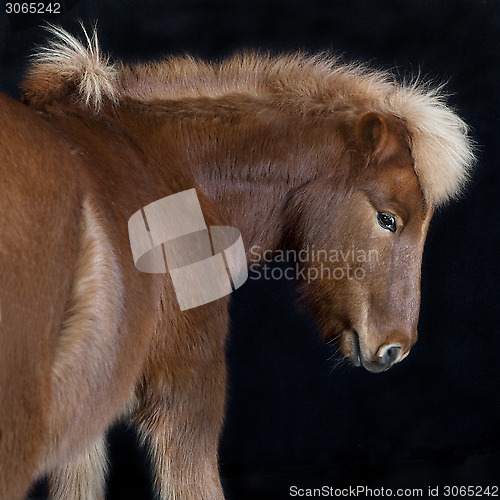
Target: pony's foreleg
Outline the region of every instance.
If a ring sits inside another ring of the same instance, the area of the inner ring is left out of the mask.
[[[49,500],[105,500],[105,484],[107,469],[107,450],[105,437],[101,436],[95,444],[83,452],[73,461],[53,471],[49,476]]]
[[[217,455],[219,438],[223,422],[226,386],[226,369],[224,343],[227,327],[227,313],[207,308],[207,314],[202,321],[198,321],[196,329],[177,339],[177,345],[168,348],[167,356],[160,365],[157,357],[154,372],[145,377],[141,408],[135,418],[140,433],[151,452],[156,492],[160,500],[223,500],[224,496],[220,481]]]
[[[198,428],[204,424],[200,421],[194,422],[187,418],[182,421],[177,420],[176,424],[172,425],[166,421],[172,416],[158,415],[157,421],[152,428],[142,432],[146,434],[151,451],[155,491],[159,500],[223,500],[224,497],[219,477],[217,458],[217,447],[219,432]],[[179,447],[179,439],[184,439],[183,446]],[[177,438],[172,438],[174,433],[178,434]]]

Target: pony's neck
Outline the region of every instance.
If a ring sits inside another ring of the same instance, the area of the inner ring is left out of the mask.
[[[236,227],[241,231],[247,252],[253,247],[257,247],[261,250],[275,250],[280,245],[284,226],[283,214],[287,198],[297,183],[292,182],[288,184],[281,179],[272,178],[271,174],[265,183],[254,180],[249,180],[234,178],[230,181],[221,181],[209,171],[200,171],[197,180],[199,187],[216,206],[226,224]]]
[[[211,201],[220,216],[222,224],[234,226],[240,230],[247,251],[256,246],[263,250],[274,250],[280,245],[284,229],[283,210],[291,193],[317,176],[317,162],[311,161],[311,144],[298,145],[296,133],[293,128],[259,123],[250,112],[231,121],[210,114],[196,118],[162,110],[155,113],[150,108],[147,112],[131,113],[125,110],[120,112],[120,119],[145,153],[147,159],[153,169],[159,169],[166,189],[180,190],[195,187]]]

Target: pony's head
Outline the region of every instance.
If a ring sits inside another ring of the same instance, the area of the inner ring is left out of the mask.
[[[386,112],[364,111],[342,122],[337,131],[344,139],[344,153],[338,157],[337,165],[329,166],[325,172],[293,193],[287,205],[288,239],[298,252],[302,251],[301,296],[316,316],[326,341],[337,340],[340,352],[356,366],[362,366],[371,372],[381,372],[405,358],[416,341],[420,301],[420,281],[422,257],[427,230],[435,207],[459,192],[467,176],[466,166],[471,162],[472,155],[463,123],[442,104],[434,102],[431,110],[439,119],[443,113],[449,121],[439,130],[434,122],[428,130],[425,123],[415,124],[406,117]],[[327,172],[331,167],[345,176],[331,176]]]

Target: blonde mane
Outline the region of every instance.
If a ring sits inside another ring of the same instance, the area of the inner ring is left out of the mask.
[[[34,62],[24,81],[23,87],[30,102],[42,104],[54,102],[76,92],[85,106],[98,112],[106,101],[119,104],[123,99],[146,103],[157,101],[204,97],[212,98],[232,94],[273,97],[283,106],[295,110],[322,109],[325,113],[350,107],[355,112],[375,111],[390,114],[402,119],[408,132],[415,169],[425,196],[429,203],[436,206],[459,194],[468,179],[474,156],[467,125],[446,103],[442,91],[422,84],[399,82],[391,73],[373,70],[358,64],[343,64],[331,56],[310,56],[299,53],[276,56],[266,54],[244,53],[221,62],[207,63],[188,57],[171,57],[155,63],[129,66],[121,63],[112,64],[100,51],[95,30],[90,38],[84,29],[86,46],[62,28],[51,26],[49,30],[55,38],[34,56]]]

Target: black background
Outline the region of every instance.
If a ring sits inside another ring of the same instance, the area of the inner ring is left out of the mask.
[[[496,1],[414,1],[408,0],[346,1],[201,1],[177,0],[150,2],[63,1],[64,14],[47,18],[78,35],[77,17],[90,27],[96,19],[102,48],[125,61],[142,61],[185,52],[207,58],[219,58],[241,48],[320,51],[326,50],[398,72],[401,77],[418,74],[437,82],[448,81],[449,100],[471,126],[479,153],[472,183],[460,201],[438,212],[433,219],[424,254],[419,340],[408,359],[388,372],[375,375],[338,362],[333,349],[322,344],[313,318],[296,308],[291,283],[251,280],[232,296],[233,325],[228,348],[230,375],[227,421],[220,447],[222,476],[228,500],[289,498],[289,486],[314,487],[341,485],[404,488],[452,485],[491,485],[500,483],[500,377],[498,367],[500,358],[499,251],[500,247],[500,152],[496,137],[499,128],[500,40],[500,4]],[[36,15],[0,15],[0,90],[18,96],[18,85],[34,46],[47,38]],[[109,499],[150,499],[147,457],[137,446],[132,431],[121,426],[110,431],[112,467],[109,483]],[[32,494],[44,497],[40,484]]]

